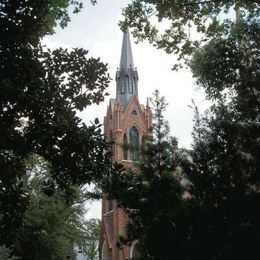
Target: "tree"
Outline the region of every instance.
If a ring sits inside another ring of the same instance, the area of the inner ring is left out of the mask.
[[[259,220],[260,212],[257,205],[260,198],[259,194],[260,186],[259,171],[260,163],[259,158],[260,146],[257,140],[260,132],[259,123],[260,98],[259,79],[259,34],[260,30],[259,23],[241,20],[237,26],[232,28],[225,37],[213,39],[200,50],[195,53],[191,66],[198,84],[204,88],[208,97],[214,103],[203,117],[196,112],[195,128],[193,133],[194,139],[193,151],[189,152],[193,161],[181,167],[192,184],[190,191],[191,195],[200,207],[200,220],[194,224],[193,233],[194,244],[199,241],[205,245],[204,255],[197,249],[194,255],[199,255],[201,259],[258,259],[260,255],[256,242],[259,238]]]
[[[101,229],[101,220],[97,219],[90,219],[85,222],[87,233],[87,237],[85,245],[83,245],[83,249],[88,260],[96,260],[98,257],[98,242],[100,237]]]
[[[82,110],[92,104],[98,104],[103,101],[109,81],[107,66],[98,59],[86,57],[87,51],[77,48],[70,51],[60,48],[52,51],[41,46],[40,39],[45,35],[53,32],[54,26],[58,23],[62,26],[66,25],[69,20],[67,7],[74,6],[76,12],[80,10],[82,6],[81,1],[68,0],[20,1],[9,1],[5,0],[0,2],[0,49],[1,59],[0,82],[0,100],[1,104],[0,113],[0,162],[1,166],[0,179],[0,244],[12,247],[15,243],[17,231],[23,223],[24,213],[29,206],[30,196],[30,191],[24,180],[26,173],[26,163],[31,156],[37,155],[43,157],[49,165],[51,181],[48,183],[51,187],[53,180],[57,184],[56,188],[65,192],[68,203],[72,203],[74,198],[74,191],[73,186],[99,181],[104,173],[110,168],[110,162],[106,152],[106,145],[97,119],[92,125],[86,126],[76,115],[76,110]]]
[[[128,224],[126,237],[121,237],[119,243],[131,243],[138,238],[138,244],[141,254],[141,259],[150,259],[149,256],[153,256],[156,259],[172,259],[173,251],[176,256],[182,251],[178,246],[179,242],[176,238],[182,229],[174,223],[179,217],[179,212],[183,210],[182,200],[183,202],[184,189],[181,184],[180,179],[180,173],[175,164],[175,157],[176,139],[168,137],[168,123],[164,119],[163,113],[167,105],[164,97],[160,97],[159,92],[155,90],[154,97],[151,101],[153,108],[153,136],[148,136],[142,149],[141,159],[135,166],[136,170],[132,169],[126,172],[123,172],[116,175],[112,175],[110,179],[111,183],[108,187],[108,192],[112,197],[117,199],[119,206],[123,208],[129,216],[130,220]]]
[[[126,18],[121,24],[123,28],[127,26],[134,29],[133,34],[139,41],[146,40],[157,48],[163,49],[168,53],[173,53],[178,54],[179,59],[189,61],[192,53],[201,45],[213,37],[218,37],[225,34],[226,30],[234,24],[228,15],[221,20],[220,16],[231,12],[235,8],[238,17],[251,20],[259,16],[259,8],[260,2],[257,0],[253,1],[235,0],[220,1],[216,0],[208,0],[204,1],[200,0],[175,0],[171,1],[165,0],[133,0],[123,11]],[[160,28],[155,22],[163,24]]]
[[[56,182],[51,178],[48,164],[43,158],[36,156],[27,161],[27,175],[25,181],[30,191],[29,198],[31,198],[23,216],[23,225],[17,230],[16,239],[14,246],[15,254],[22,259],[65,259],[69,257],[73,260],[75,256],[74,245],[85,245],[88,240],[88,235],[89,231],[84,218],[85,210],[82,201],[84,197],[80,187],[75,186],[71,187],[75,192],[73,203],[68,204],[66,194],[62,191],[56,188]],[[52,187],[48,184],[52,181]]]
[[[197,52],[191,63],[199,84],[205,88],[208,98],[212,99],[213,104],[204,115],[200,115],[196,107],[193,136],[194,143],[191,150],[180,149],[171,156],[170,142],[164,142],[163,126],[159,123],[154,126],[154,139],[146,144],[141,162],[137,167],[137,172],[130,171],[111,178],[113,185],[110,192],[129,215],[130,221],[128,228],[127,239],[122,239],[123,244],[139,239],[139,248],[143,259],[150,257],[157,259],[210,259],[259,259],[258,245],[260,228],[258,219],[260,215],[259,206],[259,156],[260,148],[258,140],[259,136],[259,89],[258,85],[259,57],[257,47],[259,34],[256,26],[254,30],[245,30],[243,35],[244,41],[241,47],[236,42],[237,34],[230,34],[229,38],[221,38],[208,43],[205,47]],[[155,122],[161,122],[161,111],[155,110],[154,115],[159,118]],[[251,40],[245,41],[246,37]]]
[[[256,241],[259,239],[259,210],[257,205],[259,200],[259,161],[254,154],[247,153],[243,148],[243,142],[240,141],[243,137],[245,142],[249,142],[251,138],[247,138],[245,132],[252,132],[252,127],[242,124],[236,112],[229,106],[222,104],[209,111],[207,115],[201,116],[197,113],[193,135],[194,139],[193,148],[189,153],[188,157],[183,162],[179,161],[183,172],[190,183],[189,193],[195,206],[191,211],[192,217],[189,224],[191,231],[189,237],[190,254],[201,259],[259,259],[259,252]],[[203,245],[204,250],[201,250],[201,245]],[[247,149],[252,150],[248,146]]]
[[[37,3],[31,0],[27,1],[13,1],[3,0],[0,5],[1,11],[0,17],[1,21],[1,34],[6,36],[1,39],[2,42],[9,42],[24,43],[29,42],[35,46],[39,42],[40,38],[48,34],[54,33],[54,28],[58,25],[65,29],[70,20],[69,9],[70,6],[72,13],[79,13],[83,7],[83,0],[45,0]],[[96,0],[89,0],[95,5]]]
[[[8,248],[4,246],[0,246],[0,258],[4,260],[17,260],[17,258],[13,256],[11,256],[12,254],[11,250]]]
[[[166,220],[162,223],[171,223],[167,228],[160,227],[159,232],[153,233],[145,232],[157,226],[151,221],[160,219],[152,210],[143,217],[142,213],[146,206],[140,207],[140,202],[155,199],[156,203],[150,204],[150,208],[164,206],[165,190],[145,194],[146,189],[144,183],[150,188],[151,177],[143,182],[138,180],[143,173],[132,175],[128,173],[119,177],[125,179],[125,184],[121,186],[125,191],[125,199],[118,199],[124,201],[123,206],[134,220],[131,224],[132,237],[139,238],[141,242],[147,245],[142,252],[157,259],[171,259],[175,257],[179,259],[256,259],[260,257],[256,241],[259,241],[259,220],[260,212],[258,207],[260,190],[259,169],[260,164],[259,157],[260,152],[259,137],[259,103],[260,99],[259,78],[260,65],[259,60],[259,1],[236,1],[237,18],[234,23],[231,19],[225,20],[219,18],[220,12],[231,10],[234,6],[235,1],[135,1],[125,9],[126,21],[123,26],[127,25],[134,28],[134,33],[140,40],[147,39],[157,47],[179,54],[179,58],[188,58],[188,63],[199,86],[205,89],[207,96],[213,104],[204,115],[200,115],[195,106],[195,124],[193,134],[194,142],[192,150],[180,150],[176,152],[175,165],[180,167],[182,176],[185,180],[184,186],[179,186],[188,192],[188,199],[176,201],[169,211],[175,216],[170,222]],[[150,24],[151,18],[155,14],[159,20],[168,20],[172,27],[160,36],[158,30]],[[184,27],[194,24],[203,37],[200,42],[192,40],[189,36],[189,31]],[[165,211],[159,216],[163,219],[168,217],[169,212]],[[153,241],[157,242],[156,247],[162,254],[158,254],[149,244],[155,248]],[[151,167],[158,161],[150,159],[147,163]],[[167,233],[172,244],[168,244],[165,238]],[[126,195],[133,190],[133,200]],[[150,176],[156,173],[156,169],[150,169]],[[170,188],[170,193],[176,191],[176,186]],[[164,237],[160,236],[160,230],[164,230]],[[162,183],[157,181],[158,186],[164,187]],[[173,250],[167,252],[166,245]],[[149,234],[144,240],[144,234]]]

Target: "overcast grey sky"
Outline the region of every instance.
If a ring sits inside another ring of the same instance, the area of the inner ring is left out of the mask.
[[[108,91],[110,95],[102,105],[90,107],[80,114],[84,122],[88,123],[98,117],[102,123],[110,97],[114,99],[115,95],[116,85],[114,79],[116,69],[119,65],[122,40],[123,35],[118,26],[121,10],[130,0],[99,0],[97,5],[93,6],[89,3],[85,4],[84,10],[80,13],[72,16],[68,27],[63,30],[57,29],[56,34],[47,37],[42,41],[50,47],[82,47],[89,50],[89,56],[100,57],[103,62],[108,63],[109,72],[112,78]],[[191,136],[193,113],[192,109],[188,107],[191,103],[192,98],[201,107],[206,107],[202,92],[197,90],[191,75],[186,69],[174,73],[171,69],[176,58],[172,55],[167,55],[163,51],[155,49],[146,43],[134,44],[134,40],[132,36],[131,40],[135,66],[137,67],[139,76],[139,99],[140,103],[146,103],[146,97],[151,96],[155,89],[159,89],[160,93],[165,96],[169,105],[165,115],[166,118],[169,122],[171,130],[170,134],[177,137],[179,141],[179,147],[190,147],[191,141]],[[99,204],[94,204],[87,217],[99,217],[100,212],[100,208]]]

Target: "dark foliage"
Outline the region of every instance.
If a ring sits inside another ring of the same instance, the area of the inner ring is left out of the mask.
[[[167,259],[173,250],[177,253],[178,247],[175,238],[181,230],[175,225],[175,221],[180,217],[179,212],[184,210],[182,203],[183,200],[184,190],[180,183],[180,173],[176,167],[174,159],[175,158],[176,138],[168,138],[168,125],[164,118],[163,113],[167,105],[164,98],[160,96],[156,90],[154,99],[151,100],[154,108],[154,112],[153,137],[148,136],[142,148],[141,158],[136,166],[136,170],[130,170],[126,173],[122,168],[120,174],[111,176],[111,185],[108,185],[108,193],[119,201],[119,206],[124,208],[130,218],[130,221],[127,227],[127,236],[119,238],[119,243],[128,244],[139,238],[139,245],[141,252],[142,259],[148,259],[150,254],[158,259]]]
[[[0,4],[0,128],[0,243],[11,247],[15,242],[17,228],[22,224],[24,212],[28,206],[29,200],[29,188],[23,181],[26,171],[26,161],[34,154],[40,155],[49,165],[51,178],[58,184],[54,187],[65,191],[68,206],[73,202],[74,196],[72,185],[78,185],[99,181],[106,170],[110,168],[109,159],[105,151],[106,147],[98,120],[88,127],[76,115],[76,110],[82,110],[92,104],[98,104],[103,101],[109,81],[107,66],[98,59],[86,57],[87,51],[77,48],[72,50],[62,49],[50,50],[41,46],[40,39],[45,35],[53,32],[54,26],[59,23],[63,28],[69,20],[67,7],[72,6],[77,13],[82,7],[81,1],[62,0],[26,1],[3,1]],[[45,190],[52,190],[52,181],[46,182],[51,186]]]
[[[242,10],[236,14],[238,18],[242,17],[246,19],[253,19],[259,16],[260,4],[259,0],[252,1],[242,0],[227,0],[223,1],[217,0],[173,0],[169,1],[153,0],[133,0],[124,10],[125,20],[121,23],[122,27],[128,27],[133,28],[133,35],[140,41],[146,40],[157,48],[165,50],[166,53],[174,53],[178,55],[180,61],[190,61],[190,55],[200,46],[213,37],[218,37],[227,31],[234,23],[227,14],[233,13],[235,17],[235,11]],[[174,65],[174,68],[182,67],[182,62]],[[158,23],[164,23],[160,28]],[[197,37],[197,32],[201,37]],[[158,22],[157,24],[154,21]]]
[[[122,242],[127,243],[139,238],[139,248],[144,259],[259,259],[260,253],[258,246],[260,226],[260,212],[259,208],[260,194],[260,142],[259,114],[260,94],[259,84],[260,80],[259,29],[259,1],[133,1],[125,10],[127,24],[135,29],[134,34],[140,40],[147,39],[157,47],[179,54],[181,59],[188,57],[188,63],[199,86],[205,89],[208,99],[212,101],[212,105],[203,116],[194,105],[195,113],[192,150],[175,150],[172,157],[170,142],[156,142],[156,137],[148,142],[141,161],[136,172],[131,171],[115,177],[112,193],[129,215],[128,236]],[[156,27],[151,26],[150,19],[155,14],[159,20],[168,19],[172,27],[160,36]],[[202,42],[191,41],[184,27],[191,23],[197,25],[196,29],[203,34]],[[236,21],[218,19],[218,15],[223,11],[229,12],[236,2]],[[121,191],[115,193],[116,188]]]

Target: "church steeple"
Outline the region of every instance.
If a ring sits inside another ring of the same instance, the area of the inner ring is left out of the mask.
[[[123,39],[121,52],[121,56],[119,68],[116,73],[117,93],[117,98],[123,107],[125,109],[131,97],[134,95],[138,98],[138,74],[136,68],[134,68],[133,56],[132,51],[130,39],[129,31],[127,28],[123,35]]]
[[[108,106],[106,115],[104,118],[104,134],[107,142],[114,141],[111,145],[111,161],[123,164],[127,170],[136,164],[135,160],[139,160],[140,149],[146,136],[150,135],[150,129],[152,125],[152,115],[148,102],[146,107],[138,102],[138,75],[134,65],[130,39],[130,35],[127,29],[123,35],[123,39],[119,69],[116,74],[116,91],[117,89],[116,99],[111,98]],[[102,200],[102,225],[99,250],[101,259],[111,259],[115,260],[134,259],[135,243],[131,246],[125,245],[119,248],[118,245],[118,235],[125,235],[126,226],[129,219],[123,209],[118,207],[118,202],[109,198],[105,197]]]

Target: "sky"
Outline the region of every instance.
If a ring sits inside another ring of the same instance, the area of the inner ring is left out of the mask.
[[[103,62],[108,64],[109,73],[112,79],[108,91],[109,95],[101,105],[88,107],[86,110],[79,114],[83,121],[87,124],[92,121],[97,117],[102,122],[105,115],[109,99],[115,97],[116,90],[115,75],[117,67],[119,66],[123,34],[118,26],[118,22],[121,17],[121,11],[131,0],[99,0],[97,5],[93,6],[87,1],[82,12],[71,16],[71,21],[65,29],[56,28],[56,34],[44,38],[42,42],[51,48],[60,47],[64,47],[68,48],[79,47],[89,50],[88,57],[100,57]],[[166,100],[169,104],[165,113],[165,118],[169,121],[170,129],[170,135],[177,137],[179,141],[179,147],[189,148],[192,142],[191,133],[193,124],[192,120],[194,115],[193,111],[190,107],[192,98],[198,106],[204,109],[207,103],[204,99],[204,94],[196,86],[191,74],[188,70],[183,69],[177,72],[171,70],[176,58],[174,55],[168,55],[161,50],[156,49],[145,42],[136,44],[132,36],[131,39],[134,63],[137,68],[139,77],[139,100],[141,104],[146,104],[146,97],[151,97],[153,92],[158,89],[161,95],[165,96]],[[88,205],[89,209],[86,218],[100,217],[100,202],[96,202]]]

